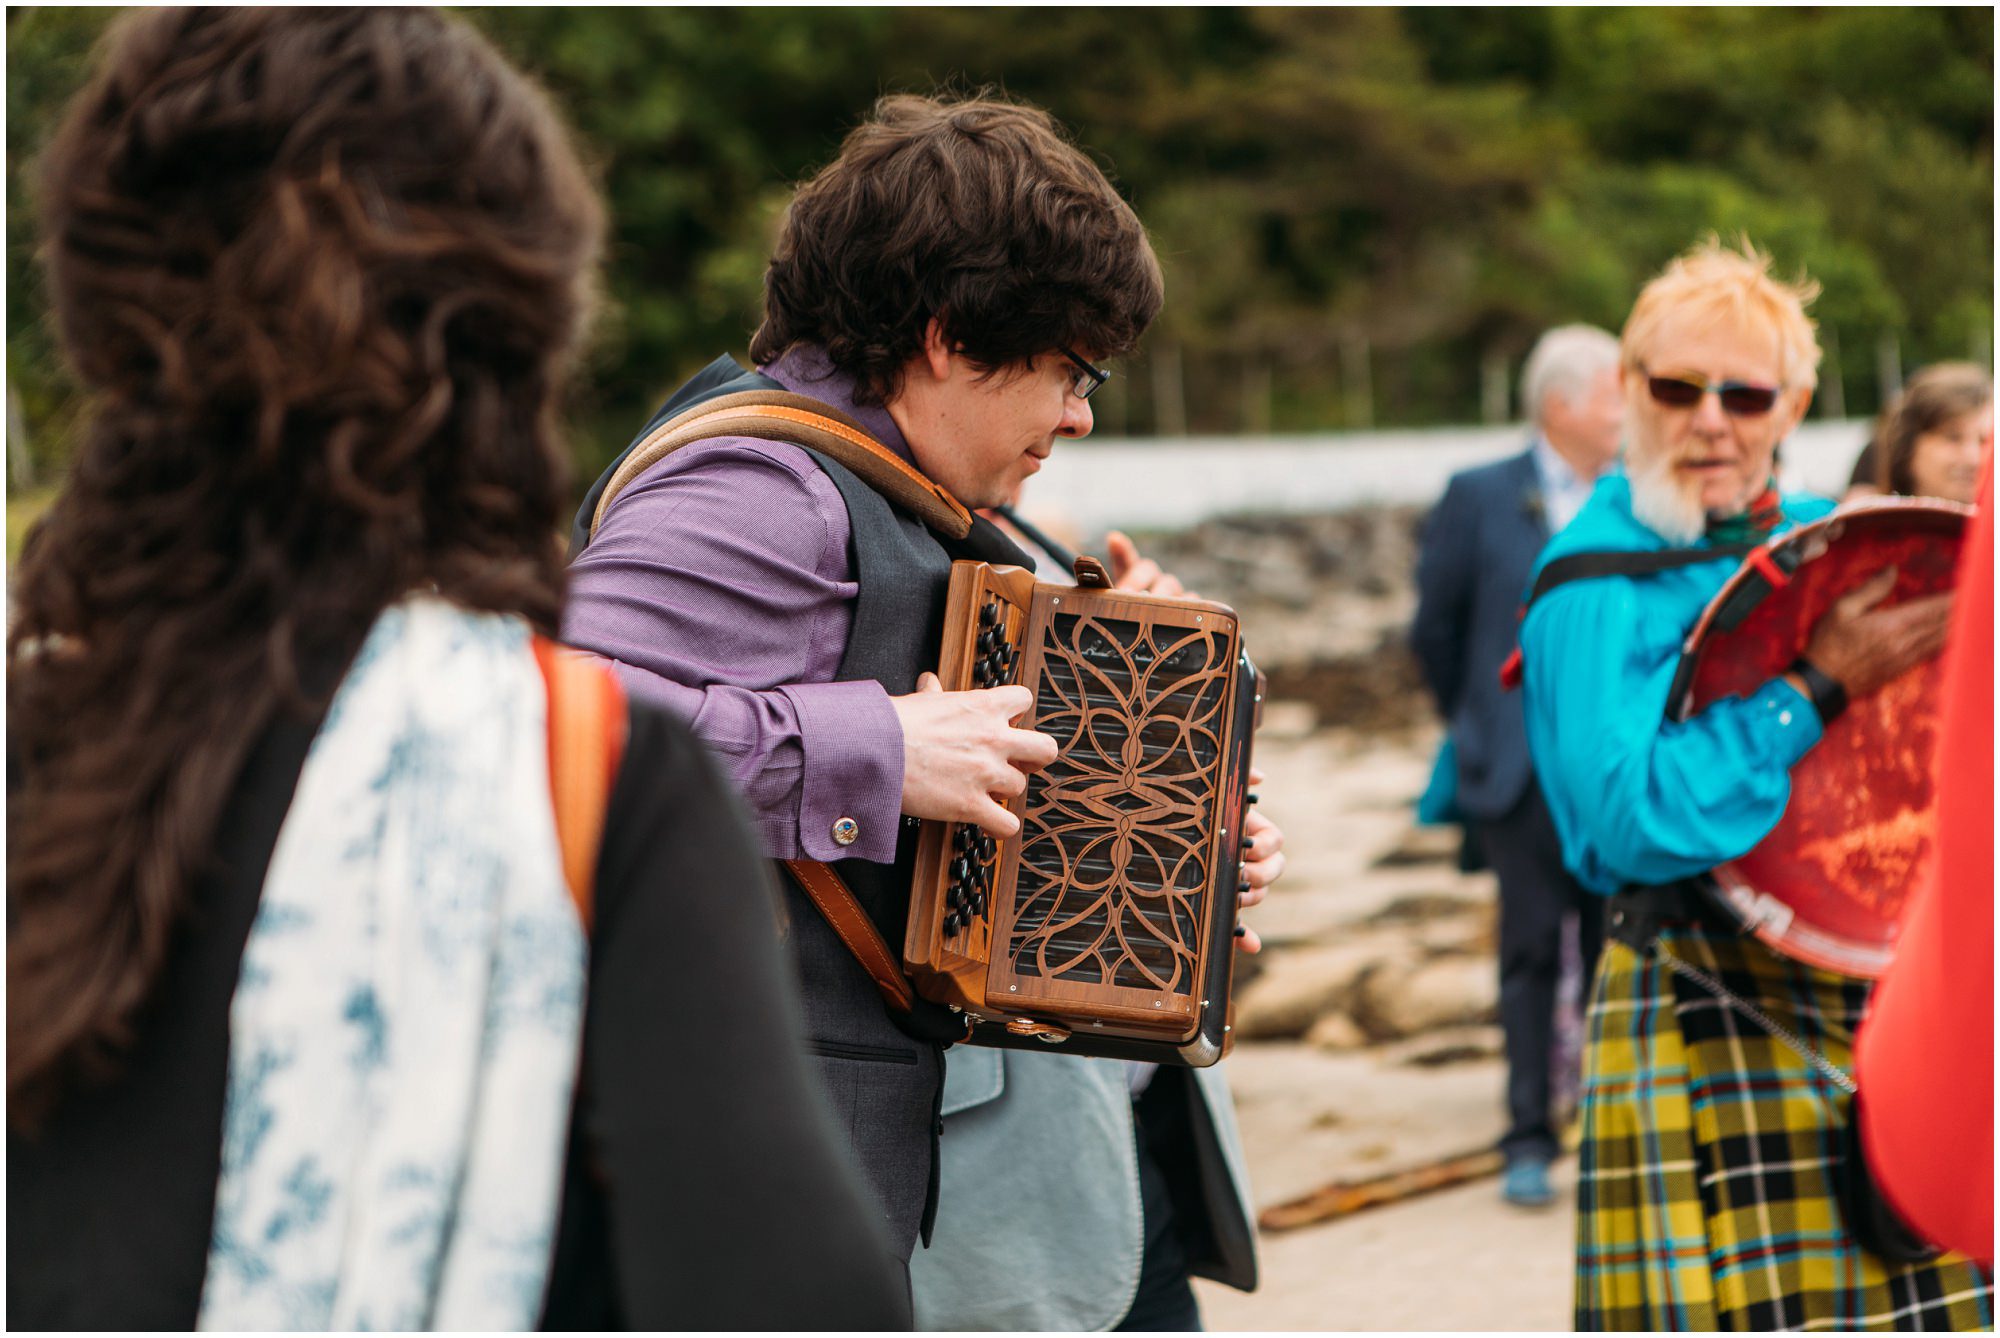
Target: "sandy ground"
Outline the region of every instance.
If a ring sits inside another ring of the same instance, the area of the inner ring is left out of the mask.
[[[1574,1159],[1555,1166],[1557,1205],[1531,1213],[1502,1203],[1497,1178],[1489,1177],[1316,1225],[1262,1235],[1262,1285],[1249,1295],[1204,1282],[1197,1285],[1207,1324],[1215,1330],[1569,1330],[1574,1220]],[[1504,1063],[1494,1055],[1439,1065],[1409,1063],[1413,1041],[1333,1053],[1299,1041],[1242,1042],[1227,1062],[1259,1209],[1297,1198],[1336,1180],[1353,1181],[1491,1147],[1503,1130]],[[1411,839],[1409,802],[1427,775],[1434,738],[1379,739],[1311,729],[1310,719],[1282,710],[1268,713],[1256,758],[1269,774],[1262,803],[1286,833],[1289,869],[1266,903],[1249,914],[1273,951],[1339,942],[1389,905],[1429,899],[1492,903],[1491,875],[1466,876],[1441,863],[1382,866],[1381,855]]]
[[[1557,1207],[1533,1214],[1501,1203],[1495,1180],[1479,1181],[1305,1229],[1265,1235],[1261,1243],[1263,1276],[1257,1292],[1246,1294],[1200,1280],[1195,1285],[1207,1327],[1220,1331],[1354,1330],[1359,1331],[1569,1331],[1571,1327],[1574,1160],[1556,1165]]]

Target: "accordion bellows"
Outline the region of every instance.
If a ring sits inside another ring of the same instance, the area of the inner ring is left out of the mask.
[[[921,834],[904,961],[920,995],[967,1011],[979,1022],[973,1043],[1047,1043],[1074,1052],[1200,1065],[1219,1059],[1225,1044],[1250,738],[1261,696],[1261,678],[1242,655],[1236,615],[1221,604],[1039,582],[1021,568],[963,561],[953,565],[940,676],[947,690],[1021,683],[1035,695],[1023,725],[1055,737],[1059,756],[1008,806],[1023,822],[1018,837],[999,841],[969,825],[930,822]],[[1086,565],[1085,579],[1103,581],[1101,568]]]

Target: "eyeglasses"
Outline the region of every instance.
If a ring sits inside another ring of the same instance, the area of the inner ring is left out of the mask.
[[[1733,417],[1757,417],[1769,412],[1774,407],[1780,388],[1733,381],[1711,383],[1700,378],[1650,374],[1643,366],[1638,369],[1646,377],[1649,394],[1658,404],[1679,408],[1694,407],[1710,390],[1715,392],[1725,413]]]
[[[1074,370],[1069,391],[1080,400],[1087,400],[1113,375],[1110,371],[1096,367],[1066,347],[1058,346],[1057,351],[1074,366]]]

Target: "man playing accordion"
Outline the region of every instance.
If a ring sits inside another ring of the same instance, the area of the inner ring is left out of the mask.
[[[933,1234],[940,1185],[944,1046],[965,1036],[965,1019],[925,1000],[886,1005],[883,978],[857,958],[855,920],[837,930],[811,897],[831,865],[881,939],[902,946],[921,820],[968,824],[1001,841],[1021,825],[1003,805],[1058,755],[1054,738],[1015,725],[1034,699],[1021,684],[945,692],[936,676],[953,559],[1028,565],[1029,559],[985,520],[947,535],[926,515],[934,483],[955,511],[1004,503],[1065,438],[1083,438],[1094,425],[1088,398],[1108,376],[1097,364],[1132,351],[1164,301],[1160,269],[1140,222],[1098,167],[1041,111],[995,99],[889,96],[846,139],[837,158],[800,188],[786,212],[765,280],[764,320],[750,345],[754,371],[722,357],[679,389],[587,496],[575,537],[566,639],[616,661],[633,692],[666,703],[714,750],[748,802],[767,855],[788,865],[785,932],[825,1097],[878,1201],[902,1263]],[[704,428],[721,404],[776,396],[820,424],[818,443]],[[1278,873],[1280,835],[1266,822],[1243,857],[1250,895]],[[691,1044],[729,1045],[723,1005]]]
[[[1938,654],[1946,625],[1948,595],[1887,603],[1891,572],[1866,580],[1813,624],[1800,662],[1747,696],[1722,698],[1684,720],[1668,721],[1668,699],[1683,641],[1751,543],[1824,516],[1831,503],[1775,490],[1774,452],[1810,403],[1820,352],[1804,309],[1816,287],[1775,281],[1767,257],[1710,243],[1676,260],[1644,289],[1622,333],[1622,381],[1629,413],[1624,471],[1603,479],[1574,522],[1542,553],[1538,570],[1565,556],[1733,549],[1642,572],[1600,571],[1550,587],[1532,601],[1521,629],[1530,749],[1572,872],[1591,891],[1612,897],[1610,937],[1593,991],[1585,1065],[1576,1312],[1578,1329],[1974,1328],[1991,1325],[1990,1285],[1956,1255],[1895,1264],[1862,1243],[1839,1201],[1852,1041],[1870,983],[1781,956],[1722,917],[1696,885],[1709,870],[1754,848],[1786,813],[1791,774],[1847,700],[1860,700]]]

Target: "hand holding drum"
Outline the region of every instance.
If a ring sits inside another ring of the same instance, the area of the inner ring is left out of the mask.
[[[1723,699],[1753,699],[1778,675],[1814,702],[1826,724],[1819,739],[1790,767],[1788,798],[1782,818],[1755,846],[1711,870],[1714,895],[1727,912],[1774,950],[1822,969],[1864,979],[1877,976],[1893,951],[1903,896],[1927,856],[1935,820],[1930,755],[1935,742],[1937,674],[1925,667],[1943,647],[1969,509],[1943,501],[1915,499],[1852,505],[1801,526],[1754,554],[1712,599],[1686,644],[1670,695],[1670,719],[1689,720]],[[1825,701],[1826,683],[1806,686],[1807,668],[1840,690]],[[1771,729],[1793,721],[1772,702]]]
[[[1941,592],[1882,608],[1895,583],[1898,569],[1889,565],[1831,605],[1814,626],[1803,657],[1842,686],[1851,700],[1861,698],[1898,678],[1907,671],[1936,657],[1943,649],[1952,599],[1951,592]]]

